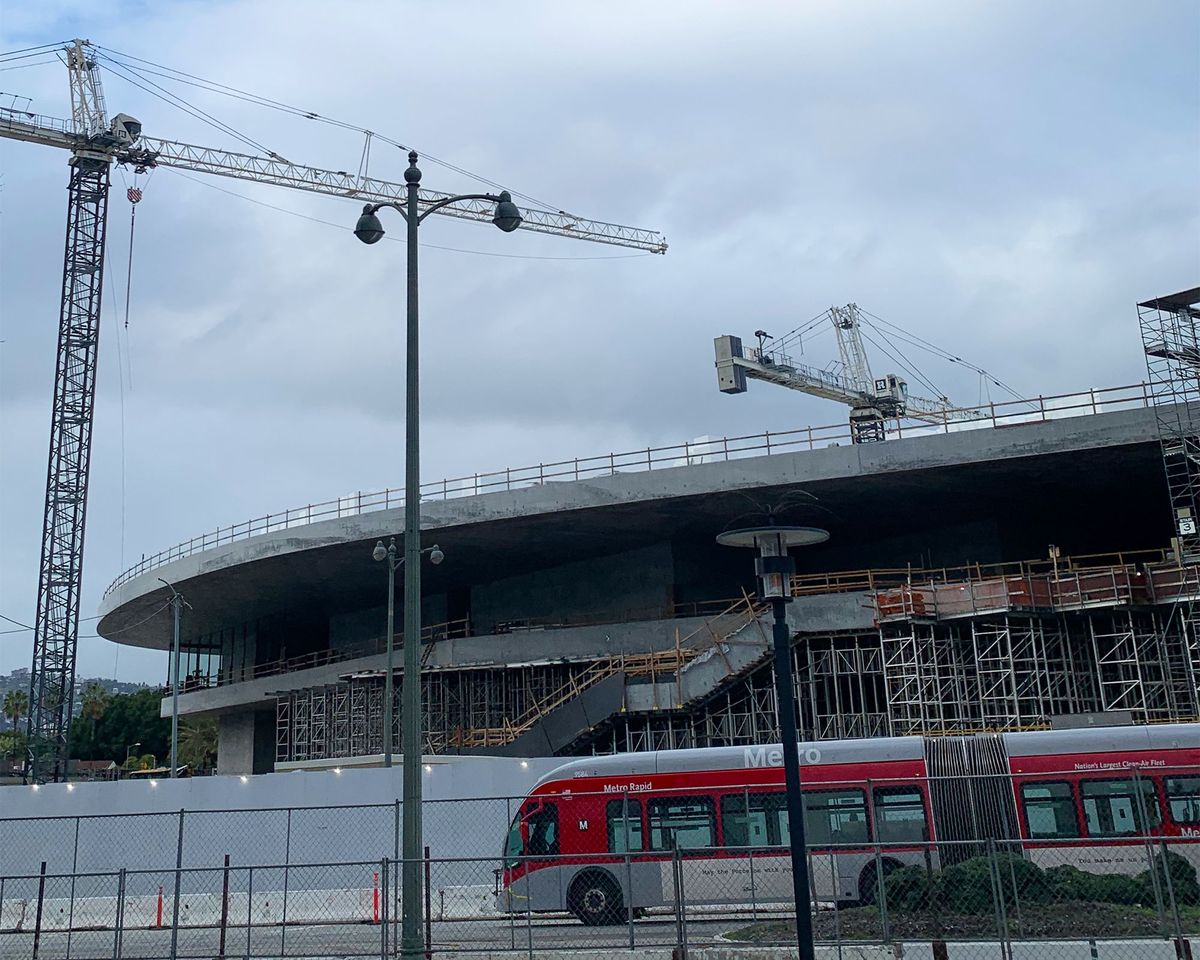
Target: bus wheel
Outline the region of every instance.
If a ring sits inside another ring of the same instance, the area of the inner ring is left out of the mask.
[[[859,878],[859,904],[866,906],[876,904],[878,897],[878,875],[875,863],[871,862],[863,870]],[[899,862],[891,859],[883,859],[880,865],[880,871],[885,882],[887,877],[902,866]]]
[[[568,905],[572,913],[585,925],[594,926],[619,922],[623,917],[622,897],[619,887],[608,873],[601,871],[587,871],[574,880],[568,892]]]

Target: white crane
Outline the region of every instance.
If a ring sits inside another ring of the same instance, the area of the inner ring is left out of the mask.
[[[828,319],[836,334],[840,358],[839,368],[834,373],[797,362],[786,352],[789,342],[800,342],[802,331],[798,330],[775,340],[763,330],[756,331],[758,345],[745,355],[740,337],[730,335],[718,336],[714,341],[719,389],[726,394],[745,393],[747,378],[759,379],[812,395],[850,405],[851,438],[856,444],[886,440],[886,420],[904,418],[934,423],[980,419],[987,414],[979,411],[956,409],[945,396],[935,400],[909,396],[907,381],[893,372],[877,378],[872,373],[862,340],[861,312],[855,303],[842,307],[832,307],[805,327],[810,330],[817,322]]]
[[[113,163],[132,166],[138,171],[161,166],[212,174],[368,202],[403,201],[407,185],[299,165],[270,152],[262,157],[142,136],[142,124],[121,112],[110,118],[106,111],[96,47],[77,38],[59,50],[69,72],[73,119],[65,121],[11,108],[0,108],[0,137],[65,149],[70,152],[68,220],[36,617],[29,714],[28,775],[36,779],[65,779],[69,727],[72,711],[84,539],[110,174]],[[579,218],[564,212],[523,208],[521,229],[664,254],[668,246],[658,232]],[[478,199],[437,209],[440,215],[490,223],[494,204]],[[422,189],[420,203],[426,209],[449,195]]]

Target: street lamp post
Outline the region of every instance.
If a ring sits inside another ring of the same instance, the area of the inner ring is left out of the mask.
[[[179,713],[178,705],[179,689],[179,669],[181,624],[182,612],[186,602],[171,583],[162,578],[157,578],[172,591],[171,605],[173,612],[173,638],[171,676],[172,698],[172,715],[170,756],[171,768],[169,774],[170,778],[176,778],[178,764],[178,735]]]
[[[376,562],[388,561],[388,589],[385,684],[384,697],[383,764],[386,769],[393,765],[393,725],[394,721],[393,694],[394,648],[394,602],[396,569],[404,563],[405,557],[399,557],[394,536],[385,549],[382,539],[375,546],[372,555]],[[438,566],[445,557],[439,546],[435,545],[420,552],[429,554],[431,563]]]
[[[756,562],[760,598],[770,600],[773,613],[773,642],[776,697],[783,755],[799,960],[815,960],[811,914],[812,910],[806,854],[804,810],[800,777],[798,734],[796,725],[791,636],[786,620],[786,606],[791,598],[791,577],[795,569],[794,561],[788,554],[789,547],[816,544],[829,540],[828,532],[819,528],[769,525],[724,532],[716,538],[721,545],[754,548],[758,551]]]
[[[493,221],[503,232],[512,232],[521,225],[522,218],[509,193],[461,195],[443,198],[420,210],[418,154],[411,150],[404,176],[407,187],[406,204],[382,203],[365,205],[353,232],[363,243],[374,244],[385,234],[377,214],[386,205],[403,215],[407,226],[407,296],[406,409],[404,525],[404,635],[406,639],[402,695],[403,811],[402,921],[401,948],[404,957],[417,957],[425,952],[421,932],[422,835],[421,806],[421,709],[419,639],[421,634],[419,540],[419,503],[420,499],[419,444],[418,228],[427,216],[443,207],[466,200],[488,200],[496,203]]]

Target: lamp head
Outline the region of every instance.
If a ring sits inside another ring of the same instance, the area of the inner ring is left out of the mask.
[[[383,561],[387,556],[387,551],[382,541],[383,540],[378,541],[373,550],[372,557],[377,562]]]
[[[434,565],[440,565],[445,558],[444,553],[439,546],[435,544],[431,549],[430,554],[430,562]]]
[[[508,233],[515,231],[522,224],[522,218],[519,210],[516,205],[512,202],[511,195],[508,191],[503,191],[499,195],[492,222],[502,231]]]
[[[373,205],[367,204],[357,222],[354,231],[356,237],[366,244],[374,244],[384,237],[384,230],[381,222],[374,210]]]

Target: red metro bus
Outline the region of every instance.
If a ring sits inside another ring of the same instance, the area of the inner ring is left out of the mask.
[[[1200,723],[940,737],[901,737],[801,743],[800,755],[813,888],[818,901],[873,903],[878,885],[877,849],[883,874],[908,863],[946,864],[980,852],[970,841],[1006,841],[1043,866],[1068,863],[1093,872],[1137,872],[1146,868],[1146,836],[1184,839],[1174,850],[1200,867]],[[594,757],[570,761],[542,778],[521,805],[506,840],[497,901],[502,912],[570,911],[587,925],[623,921],[627,910],[665,905],[673,895],[672,852],[679,849],[689,903],[789,902],[792,888],[781,750],[778,745],[673,750]]]

